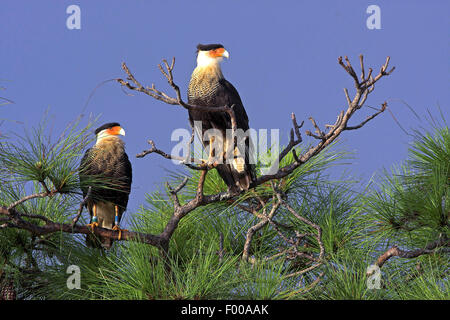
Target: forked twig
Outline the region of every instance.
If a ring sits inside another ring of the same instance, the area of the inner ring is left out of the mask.
[[[79,206],[79,208],[77,214],[73,220],[72,221],[72,226],[74,226],[78,221],[82,213],[84,207],[87,203],[87,202],[90,197],[92,191],[92,187],[90,185],[86,194],[86,195],[82,200]]]

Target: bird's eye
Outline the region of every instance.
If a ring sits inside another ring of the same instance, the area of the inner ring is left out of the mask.
[[[224,54],[224,49],[222,48],[217,48],[219,49],[210,50],[209,53],[210,56],[215,58],[218,57],[222,56],[223,52]]]
[[[120,131],[121,127],[119,126],[116,126],[112,127],[108,129],[107,130],[107,134],[112,135],[118,135]]]

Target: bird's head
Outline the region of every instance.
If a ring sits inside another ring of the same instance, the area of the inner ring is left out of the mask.
[[[199,44],[197,47],[197,67],[205,67],[213,65],[216,65],[224,59],[222,57],[229,58],[229,54],[227,50],[220,44],[206,44],[208,45]]]
[[[97,144],[100,140],[111,137],[116,137],[120,135],[125,136],[125,132],[123,128],[121,127],[119,123],[115,122],[113,123],[107,123],[101,126],[95,130],[95,132],[97,139]]]

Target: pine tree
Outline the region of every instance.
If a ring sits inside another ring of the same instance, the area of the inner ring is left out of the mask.
[[[406,162],[390,171],[386,170],[365,187],[347,173],[340,179],[330,179],[330,169],[352,156],[338,147],[337,138],[344,130],[357,130],[387,109],[387,103],[358,125],[350,126],[348,122],[363,106],[376,81],[392,72],[387,70],[389,57],[376,77],[365,71],[362,56],[360,80],[347,58],[338,61],[355,82],[355,96],[352,100],[345,89],[348,107],[324,133],[311,117],[315,132],[305,131],[310,140],[304,142],[294,113],[289,143],[283,149],[268,151],[279,155],[279,170],[273,175],[263,175],[257,165],[258,178],[252,190],[232,193],[215,171],[206,164],[188,165],[182,170],[168,174],[160,189],[148,194],[138,212],[128,212],[131,222],[110,250],[85,247],[83,237],[92,231],[86,225],[78,174],[79,160],[90,143],[91,122],[84,128],[77,120],[54,140],[46,131],[45,121],[32,131],[12,137],[0,136],[0,299],[412,299],[448,299],[449,197],[450,136],[447,126],[436,126],[433,132],[417,132]],[[142,92],[167,103],[193,108],[183,102],[172,75],[173,65],[165,62],[161,70],[178,95],[175,99],[153,87],[143,87],[124,64],[123,68],[135,86],[120,79],[116,80],[128,89]],[[68,286],[70,266],[79,267],[80,289]],[[370,270],[379,270],[380,289],[370,288],[368,280],[374,276]],[[138,156],[155,153],[169,159],[174,157],[158,149],[151,140],[151,148]],[[117,240],[118,232],[97,227],[93,232]],[[86,186],[113,187],[99,177],[86,182]],[[232,116],[232,108],[228,105],[225,110]]]
[[[251,262],[242,261],[247,230],[259,220],[239,207],[246,200],[241,198],[231,203],[218,203],[198,208],[184,218],[171,239],[168,259],[164,260],[157,248],[135,241],[116,242],[110,251],[87,248],[79,236],[64,232],[58,232],[43,236],[36,236],[7,222],[0,230],[2,266],[2,297],[25,299],[288,299],[448,299],[448,242],[424,252],[414,259],[394,258],[384,261],[381,290],[367,288],[366,269],[394,244],[406,250],[425,248],[430,242],[448,238],[449,134],[447,127],[436,129],[434,133],[418,134],[411,148],[411,157],[400,167],[383,173],[376,183],[372,183],[361,193],[359,183],[348,179],[334,181],[329,178],[327,168],[337,165],[350,155],[334,146],[322,153],[306,166],[302,166],[280,185],[290,205],[296,212],[321,228],[324,256],[321,265],[295,278],[291,275],[312,265],[308,255],[316,255],[320,250],[313,228],[294,219],[287,209],[277,214],[278,226],[267,225],[256,233],[249,253]],[[2,168],[8,168],[9,176],[2,175],[2,206],[22,198],[27,187],[34,188],[35,195],[46,191],[42,183],[29,185],[31,178],[42,178],[48,189],[53,190],[61,180],[69,181],[62,193],[51,197],[37,197],[20,204],[20,210],[29,213],[28,221],[42,225],[46,222],[32,217],[31,212],[57,221],[68,222],[77,212],[81,197],[78,186],[70,178],[75,168],[79,157],[87,142],[85,127],[78,132],[74,130],[64,138],[72,141],[47,145],[39,129],[20,146],[2,142]],[[130,229],[144,233],[156,234],[162,230],[173,213],[170,188],[148,194],[146,202],[133,217]],[[194,170],[169,173],[169,185],[175,185],[189,175],[189,181],[178,195],[181,204],[189,200],[195,192],[201,173]],[[75,264],[81,268],[81,289],[68,290],[67,285],[67,267]],[[303,256],[277,256],[286,246],[284,237],[298,240]],[[205,181],[205,194],[224,189],[226,185],[212,170]],[[54,159],[48,145],[66,147]],[[262,188],[254,191],[262,197],[269,190]],[[284,165],[296,160],[292,156],[287,156]],[[31,167],[38,161],[45,163],[43,167]],[[31,152],[37,144],[43,149],[38,152]],[[21,160],[22,166],[11,166]],[[67,174],[64,178],[54,173]]]

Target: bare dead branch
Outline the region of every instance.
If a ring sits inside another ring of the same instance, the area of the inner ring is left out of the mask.
[[[277,162],[274,163],[269,171],[272,172],[272,169],[280,163],[288,153],[292,151],[295,161],[298,162],[299,160],[296,152],[294,148],[294,147],[298,145],[303,141],[301,136],[300,129],[303,125],[304,121],[299,125],[298,125],[295,114],[291,112],[291,118],[293,127],[290,132],[290,139],[288,144],[279,154]]]
[[[11,220],[12,222],[7,225],[10,227],[26,230],[37,236],[45,235],[57,232],[63,232],[77,234],[90,234],[93,232],[98,236],[105,237],[116,240],[119,240],[119,231],[112,230],[99,227],[95,228],[94,231],[88,226],[82,226],[78,225],[72,226],[72,222],[67,224],[54,222],[44,216],[32,215],[19,212],[14,209],[9,209],[0,205],[0,216],[11,216]],[[160,237],[154,235],[122,230],[122,232],[120,240],[137,240],[155,246],[160,246],[162,242]],[[22,219],[22,217],[38,218],[44,221],[45,225],[38,225]]]
[[[291,273],[284,276],[284,278],[289,278],[302,275],[322,265],[325,251],[322,240],[322,232],[320,226],[299,215],[285,200],[286,196],[276,187],[274,183],[271,183],[274,194],[271,202],[272,206],[269,214],[266,213],[268,203],[261,199],[261,213],[254,209],[247,206],[243,208],[261,220],[252,226],[247,230],[246,239],[242,256],[242,259],[251,263],[258,263],[257,259],[250,256],[250,250],[252,241],[255,233],[264,227],[269,224],[275,229],[280,237],[288,246],[280,252],[268,257],[264,258],[265,261],[283,257],[287,260],[292,260],[296,258],[303,258],[309,260],[309,266],[303,269]],[[284,207],[298,219],[302,222],[307,224],[315,229],[317,233],[309,233],[301,234],[296,230],[294,239],[286,236],[275,221],[274,218],[280,206]],[[308,236],[313,237],[316,239],[320,251],[317,257],[302,251],[299,247],[303,239]]]
[[[368,122],[386,110],[387,106],[387,104],[385,101],[382,105],[381,109],[379,110],[375,113],[369,116],[362,122],[356,126],[346,126],[345,130],[353,130],[358,129],[362,127]]]
[[[183,180],[175,189],[171,190],[171,192],[176,194],[181,191],[182,187],[183,189],[184,187],[187,183],[189,179],[188,177],[185,177]]]
[[[344,91],[348,106],[350,107],[352,103],[352,102],[349,96],[348,89],[346,88],[344,88]]]
[[[164,58],[163,63],[165,68],[159,63],[158,68],[165,77],[170,85],[174,90],[176,94],[176,98],[173,98],[163,92],[157,90],[153,83],[151,87],[143,87],[141,83],[135,78],[125,63],[122,63],[122,68],[127,75],[127,78],[133,82],[136,86],[129,85],[130,83],[119,78],[116,81],[131,90],[139,91],[159,100],[171,105],[179,105],[189,110],[194,110],[213,113],[220,112],[224,112],[229,114],[232,126],[233,134],[237,127],[233,106],[211,107],[190,105],[183,101],[179,87],[175,84],[172,73],[176,59],[174,57],[170,66]]]
[[[295,113],[291,113],[291,118],[295,134],[296,134],[297,140],[300,144],[302,141],[302,139],[299,128],[300,129],[303,125],[304,123],[302,120],[302,122],[299,126],[296,119]]]
[[[244,246],[242,257],[243,261],[255,261],[249,258],[251,245],[254,234],[265,226],[274,216],[275,215],[280,204],[280,202],[274,202],[272,206],[272,208],[269,214],[266,214],[266,204],[264,204],[263,209],[263,213],[264,214],[260,215],[256,212],[252,213],[256,215],[261,219],[261,221],[251,227],[247,230],[246,239]]]
[[[171,187],[169,183],[166,183],[168,189],[173,201],[174,205],[174,206],[179,207],[181,206],[177,195],[180,190],[185,186],[189,179],[188,177],[185,177],[181,183],[174,189]]]
[[[363,59],[363,55],[362,54],[359,56],[360,60],[361,75],[360,78],[361,76],[361,81],[364,81],[365,79],[365,72]]]
[[[155,144],[153,140],[147,140],[148,144],[150,144],[151,148],[143,151],[135,156],[138,158],[142,158],[149,154],[154,153],[158,154],[167,159],[172,160],[180,161],[182,164],[194,170],[202,170],[214,167],[213,164],[206,163],[205,161],[191,157],[184,158],[168,154],[160,149],[156,148]],[[191,164],[194,163],[199,163],[200,165],[198,166]]]
[[[164,93],[156,89],[152,83],[152,87],[143,87],[140,82],[138,82],[125,63],[122,63],[122,68],[127,75],[127,79],[132,81],[136,86],[131,85],[129,82],[119,78],[115,80],[123,86],[127,87],[128,89],[144,93],[156,99],[164,102],[171,105],[177,105],[179,104],[177,99],[170,97]]]
[[[14,202],[8,206],[8,210],[12,210],[13,209],[17,206],[29,200],[37,198],[42,198],[51,196],[56,193],[56,191],[53,191],[49,192],[45,192],[32,194],[24,197]]]
[[[351,65],[349,60],[347,56],[345,56],[346,65],[343,61],[341,56],[340,58],[339,56],[338,61],[339,63],[355,81],[355,87],[358,88],[359,86],[359,81],[357,76]]]
[[[356,92],[352,100],[348,97],[347,101],[350,101],[347,110],[340,114],[336,123],[334,126],[329,126],[330,130],[326,135],[319,129],[318,131],[318,126],[313,124],[317,132],[322,134],[312,134],[309,130],[305,133],[319,140],[318,144],[309,148],[306,152],[298,157],[299,161],[297,161],[279,169],[275,174],[269,174],[258,178],[255,184],[256,186],[273,179],[280,179],[288,175],[301,165],[319,153],[333,142],[347,127],[348,122],[356,111],[361,108],[368,95],[373,89],[376,82],[384,76],[390,75],[395,68],[392,68],[389,72],[385,72],[388,66],[389,60],[388,57],[379,74],[374,79],[372,76],[372,69],[370,69],[364,81],[360,82],[347,57],[345,59],[346,63],[344,63],[342,57],[339,57],[338,62],[354,80],[356,89]],[[362,123],[361,127],[376,116],[376,115],[367,118],[367,122]],[[348,92],[346,89],[345,91],[348,96]]]
[[[437,240],[427,244],[424,248],[417,249],[408,251],[399,249],[397,246],[393,246],[380,256],[376,261],[376,265],[381,268],[389,259],[393,257],[397,257],[409,259],[415,258],[425,254],[430,254],[436,251],[436,249],[443,247],[450,247],[450,240],[445,237],[441,237],[441,238]]]
[[[325,134],[321,131],[314,118],[313,117],[309,117],[309,119],[312,123],[315,129],[315,131],[317,135],[320,139],[325,139]]]
[[[89,185],[88,191],[86,194],[86,195],[82,200],[79,207],[77,214],[73,220],[72,221],[72,226],[74,226],[78,221],[82,213],[83,209],[87,202],[90,196],[92,191],[92,187],[90,186]]]

